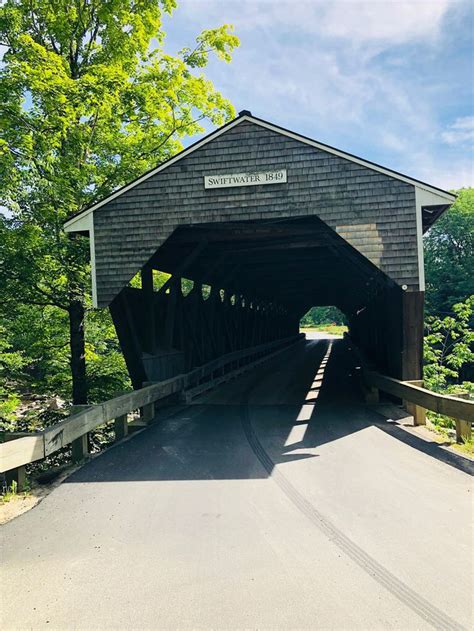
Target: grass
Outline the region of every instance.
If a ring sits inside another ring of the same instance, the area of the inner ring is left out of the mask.
[[[463,443],[453,443],[452,447],[472,457],[474,457],[474,438],[472,437],[469,439],[463,439]]]
[[[454,434],[456,425],[455,420],[449,417],[429,411],[427,413],[427,418],[429,422],[429,428],[449,442],[451,447],[471,457],[474,457],[474,437],[467,439],[463,439],[462,443],[457,443]]]
[[[12,481],[11,485],[5,488],[4,492],[2,493],[1,498],[2,503],[6,503],[18,497],[17,485],[17,481]]]
[[[17,482],[13,480],[10,486],[5,488],[5,491],[1,494],[1,499],[3,503],[6,503],[16,498],[18,494],[17,491]]]
[[[18,492],[18,487],[17,483],[14,479],[9,486],[4,487],[2,494],[0,496],[0,502],[3,504],[7,503],[13,500],[26,498],[29,494],[28,490],[21,493]]]
[[[344,325],[326,324],[322,325],[318,325],[314,326],[302,327],[302,331],[312,331],[325,332],[334,335],[341,336],[348,331],[348,327]]]

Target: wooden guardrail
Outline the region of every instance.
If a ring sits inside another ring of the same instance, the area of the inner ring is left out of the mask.
[[[425,411],[429,410],[453,418],[456,424],[456,439],[460,441],[471,437],[472,427],[474,420],[474,401],[467,400],[459,396],[445,395],[428,390],[421,386],[421,382],[415,382],[403,381],[393,378],[365,369],[363,373],[364,382],[370,389],[368,393],[370,399],[373,403],[378,397],[379,390],[404,400],[405,404],[412,404],[409,411],[413,413],[415,424],[425,424]]]
[[[138,390],[124,394],[100,404],[82,407],[79,411],[75,410],[68,418],[40,432],[18,438],[14,435],[6,436],[6,442],[0,443],[0,473],[9,472],[11,479],[16,479],[20,490],[25,477],[24,465],[43,459],[71,443],[73,460],[77,461],[82,459],[88,451],[87,438],[88,433],[102,424],[114,421],[116,439],[123,438],[128,432],[128,414],[136,410],[141,409],[141,419],[145,424],[153,420],[155,403],[174,394],[181,394],[194,387],[195,393],[208,389],[243,372],[268,359],[304,337],[300,334],[265,344],[233,352],[222,356],[185,374],[181,374],[167,380],[148,385]],[[239,364],[243,361],[248,363],[243,367]]]
[[[348,334],[344,336],[357,361],[357,367],[361,375],[361,384],[365,390],[365,398],[367,403],[379,403],[379,390],[403,400],[404,405],[408,412],[413,415],[415,425],[426,425],[426,409],[450,417],[455,421],[456,433],[456,439],[459,443],[472,437],[472,424],[474,420],[474,401],[470,401],[468,393],[457,395],[445,395],[423,388],[423,380],[411,381],[404,381],[383,375],[373,370],[366,358]]]

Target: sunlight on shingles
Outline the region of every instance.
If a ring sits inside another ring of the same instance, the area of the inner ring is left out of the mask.
[[[302,421],[309,421],[312,415],[314,408],[314,403],[319,395],[321,386],[324,378],[324,374],[332,349],[332,341],[330,341],[325,355],[322,361],[311,385],[305,397],[306,404],[302,405],[296,420],[297,425],[293,425],[284,446],[287,447],[303,441],[309,423],[299,423]]]

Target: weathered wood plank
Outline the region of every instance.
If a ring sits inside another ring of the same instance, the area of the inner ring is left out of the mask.
[[[0,472],[4,472],[35,461],[45,457],[43,434],[34,434],[0,444]]]
[[[74,440],[94,429],[103,422],[103,418],[101,406],[97,405],[71,416],[58,424],[44,430],[44,442],[45,456],[49,455],[61,448],[69,444]]]

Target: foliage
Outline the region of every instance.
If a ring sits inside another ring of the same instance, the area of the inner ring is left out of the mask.
[[[212,54],[227,62],[239,41],[227,25],[201,32],[192,48],[185,48],[173,56],[164,52],[163,13],[172,13],[174,0],[8,0],[0,7],[0,43],[7,48],[0,66],[0,206],[5,212],[0,218],[0,272],[4,280],[0,289],[0,317],[13,352],[26,353],[23,377],[29,385],[70,396],[71,376],[66,375],[69,361],[76,382],[85,373],[84,355],[89,362],[87,373],[92,399],[123,386],[124,368],[107,313],[86,315],[86,340],[83,333],[84,312],[89,306],[88,244],[83,238],[68,239],[61,228],[64,220],[182,149],[182,139],[202,131],[204,119],[218,126],[234,115],[232,106],[202,73]]]
[[[0,418],[10,420],[14,417],[14,413],[21,401],[15,391],[11,382],[20,372],[24,363],[24,359],[21,352],[12,350],[12,346],[6,338],[6,328],[0,324]]]
[[[428,317],[426,323],[426,333],[424,341],[424,356],[425,362],[424,375],[426,386],[435,391],[444,392],[450,387],[455,387],[463,367],[474,363],[474,332],[472,328],[474,301],[474,295],[468,298],[465,302],[456,304],[452,307],[453,315],[442,318]]]
[[[64,311],[53,306],[24,305],[18,304],[16,310],[16,317],[5,319],[0,316],[0,322],[4,323],[0,328],[0,365],[1,389],[0,418],[10,419],[20,401],[17,393],[27,393],[57,395],[65,399],[70,398],[71,384],[67,315]],[[85,344],[90,401],[98,402],[110,397],[115,393],[129,388],[130,384],[125,364],[110,316],[106,311],[89,310],[86,315],[86,335]],[[12,348],[25,350],[11,352]]]
[[[451,313],[451,306],[462,301],[474,293],[474,188],[458,190],[458,198],[451,208],[442,215],[435,223],[424,238],[425,269],[426,275],[426,310],[429,315],[436,316],[442,316]]]
[[[313,327],[323,324],[327,324],[346,325],[346,319],[344,315],[337,307],[331,306],[325,307],[313,307],[300,319],[300,326],[304,328]]]
[[[425,385],[428,389],[447,394],[468,393],[472,397],[474,393],[474,382],[463,379],[462,375],[466,368],[472,368],[474,361],[474,333],[472,325],[473,321],[474,296],[470,296],[465,302],[455,304],[452,308],[453,315],[440,318],[431,316],[427,318],[424,342],[424,379]],[[442,432],[456,428],[454,420],[443,415],[429,412],[428,416],[432,424]],[[467,444],[465,450],[469,452],[470,448]]]
[[[116,335],[112,320],[108,312],[92,310],[86,314],[86,360],[90,402],[95,403],[103,401],[131,388],[130,380],[123,356]]]
[[[467,392],[474,397],[473,369],[473,347],[474,339],[473,326],[474,277],[472,271],[474,267],[474,188],[458,190],[458,198],[451,208],[439,218],[424,238],[425,267],[426,277],[426,321],[424,351],[424,377],[426,387],[435,391],[451,394]],[[454,419],[428,411],[428,416],[432,424],[441,432],[455,429]],[[466,444],[463,449],[469,453],[473,445]]]

